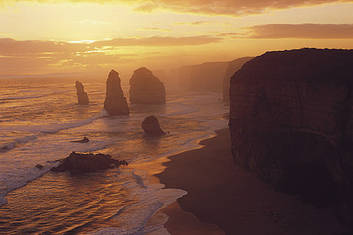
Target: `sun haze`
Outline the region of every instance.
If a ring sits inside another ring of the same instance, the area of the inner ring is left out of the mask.
[[[333,48],[350,48],[353,44],[353,0],[311,0],[307,1],[299,0],[291,1],[287,0],[277,1],[272,0],[250,1],[215,0],[147,1],[108,0],[104,1],[88,0],[32,0],[1,0],[0,5],[0,76],[14,75],[14,76],[57,73],[82,73],[97,74],[115,67],[124,73],[130,72],[139,66],[147,66],[157,70],[210,61],[227,61],[244,56],[256,56],[268,50],[308,47]]]

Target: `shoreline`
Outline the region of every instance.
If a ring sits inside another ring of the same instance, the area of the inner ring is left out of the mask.
[[[262,182],[251,173],[239,168],[234,164],[230,148],[229,129],[216,130],[216,136],[200,142],[201,148],[188,151],[168,157],[170,161],[163,163],[166,167],[164,171],[155,175],[166,188],[184,189],[188,193],[171,205],[161,210],[170,217],[164,227],[172,234],[228,234],[266,234],[277,235],[288,234],[293,235],[297,234],[310,235],[315,234],[326,235],[343,234],[346,230],[339,223],[334,215],[327,209],[319,209],[309,204],[305,204],[293,196],[274,191],[270,186]]]

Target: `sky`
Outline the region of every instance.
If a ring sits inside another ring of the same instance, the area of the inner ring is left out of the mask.
[[[353,0],[197,0],[29,0],[0,0],[0,76],[52,74],[57,73],[88,74],[93,76],[114,69],[123,73],[128,73],[140,67],[145,66],[153,70],[172,69],[183,65],[196,64],[212,61],[228,61],[245,56],[256,56],[271,50],[281,50],[308,47],[325,48],[353,48]]]

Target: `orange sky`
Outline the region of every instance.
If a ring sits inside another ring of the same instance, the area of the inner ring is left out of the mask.
[[[243,56],[256,56],[268,50],[277,50],[306,47],[335,48],[353,48],[353,0],[334,1],[330,0],[171,0],[107,0],[103,1],[93,0],[0,0],[0,76],[11,75],[58,73],[86,73],[95,74],[105,72],[113,68],[126,74],[140,66],[146,66],[154,70],[166,69],[188,64],[202,63],[208,61],[227,61]]]

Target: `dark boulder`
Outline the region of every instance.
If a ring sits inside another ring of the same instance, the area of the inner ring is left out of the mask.
[[[122,165],[128,165],[125,160],[122,161],[113,159],[110,155],[100,154],[85,154],[73,152],[67,158],[63,159],[57,167],[53,167],[51,170],[55,172],[61,172],[68,171],[72,173],[78,173],[91,172],[113,168],[118,167]]]
[[[145,118],[142,123],[142,128],[147,136],[152,136],[156,137],[161,136],[166,134],[161,128],[158,119],[154,116],[149,116]]]
[[[89,99],[87,94],[84,90],[84,87],[82,83],[78,81],[77,80],[75,84],[76,88],[77,96],[78,100],[78,104],[81,105],[88,105],[89,103]]]
[[[35,167],[40,170],[43,169],[43,165],[39,164],[38,163]]]
[[[129,94],[130,102],[134,104],[164,104],[166,101],[166,92],[164,84],[156,77],[155,77],[151,71],[144,67],[136,70],[130,80],[130,90]]]
[[[305,49],[299,50],[268,52],[247,62],[231,79],[230,90],[230,127],[233,155],[236,163],[257,173],[261,178],[286,192],[298,195],[304,200],[323,206],[332,206],[340,208],[341,216],[353,226],[353,50]]]
[[[118,115],[127,115],[129,114],[129,110],[127,102],[122,89],[121,86],[121,81],[119,75],[116,71],[112,70],[109,74],[108,78],[106,82],[106,96],[104,104],[104,108],[108,113],[108,114],[113,116]]]

